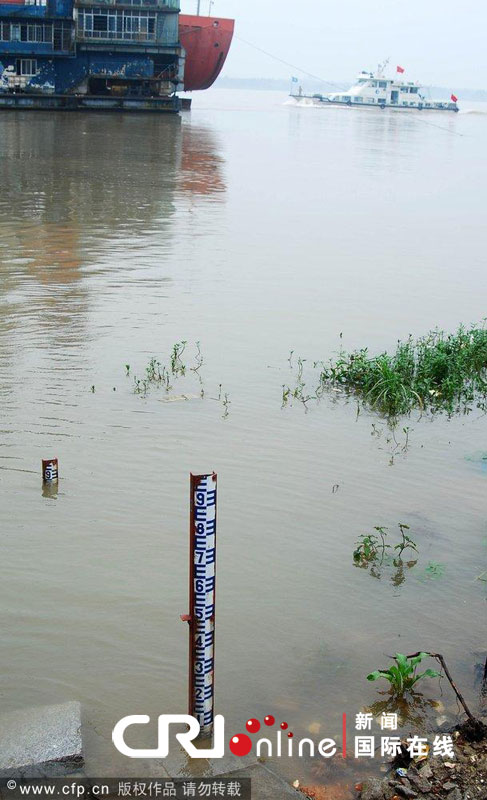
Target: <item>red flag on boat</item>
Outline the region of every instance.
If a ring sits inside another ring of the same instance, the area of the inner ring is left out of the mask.
[[[451,94],[451,99],[455,104],[458,100],[458,98],[453,94]]]
[[[398,65],[397,68],[397,73],[404,73],[405,71],[406,70],[402,67]]]

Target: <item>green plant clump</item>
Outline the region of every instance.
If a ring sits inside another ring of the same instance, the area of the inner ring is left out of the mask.
[[[424,677],[440,677],[441,673],[432,669],[426,669],[424,672],[418,673],[417,668],[421,661],[430,656],[425,652],[420,652],[419,654],[411,658],[399,653],[394,656],[395,664],[390,667],[386,670],[376,670],[367,675],[367,680],[371,681],[375,681],[380,678],[385,678],[390,684],[391,691],[397,695],[401,695],[405,692],[413,689],[416,683]]]
[[[391,549],[391,545],[386,543],[386,539],[388,535],[388,529],[383,526],[375,526],[374,529],[379,534],[365,534],[360,536],[356,544],[356,548],[353,552],[353,558],[356,564],[360,566],[365,566],[370,563],[378,561],[382,564],[386,555],[386,551]],[[401,542],[393,547],[393,551],[397,551],[396,557],[392,559],[393,566],[398,566],[402,561],[403,552],[408,549],[418,552],[417,546],[411,537],[405,534],[406,530],[410,530],[409,526],[404,523],[398,523],[401,536]]]
[[[468,329],[461,326],[455,334],[446,334],[442,331],[435,330],[416,340],[410,336],[405,342],[398,341],[395,352],[391,354],[386,352],[374,357],[370,356],[367,348],[348,353],[342,351],[336,361],[331,361],[328,367],[323,368],[319,379],[322,385],[339,387],[356,394],[369,406],[390,417],[409,413],[415,408],[451,414],[462,411],[466,413],[471,410],[471,404],[475,402],[480,409],[487,410],[487,328],[472,326]]]

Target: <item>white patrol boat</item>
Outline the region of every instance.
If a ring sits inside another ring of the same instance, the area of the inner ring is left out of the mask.
[[[330,105],[350,107],[373,107],[381,109],[389,108],[397,110],[436,110],[458,112],[457,98],[453,93],[449,101],[435,100],[428,98],[422,92],[423,86],[416,82],[406,82],[402,80],[384,77],[384,72],[389,60],[379,65],[375,73],[363,71],[359,74],[354,85],[346,91],[324,94],[305,95],[300,87],[297,94],[291,93],[291,97],[300,103],[309,105],[311,100],[313,105]],[[404,69],[398,66],[397,73],[402,74]]]

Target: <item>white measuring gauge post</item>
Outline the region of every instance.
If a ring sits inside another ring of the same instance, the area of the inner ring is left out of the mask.
[[[213,473],[204,475],[191,475],[190,553],[190,614],[182,618],[189,622],[190,630],[189,663],[189,713],[198,720],[202,737],[212,734],[214,715],[214,685],[216,550],[217,486],[217,475]]]

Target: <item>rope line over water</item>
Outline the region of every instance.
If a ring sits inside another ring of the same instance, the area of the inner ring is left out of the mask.
[[[339,84],[328,81],[322,78],[276,56],[260,47],[237,35],[236,34],[235,38],[276,61],[285,65],[305,75],[330,86],[341,89],[344,84]]]

